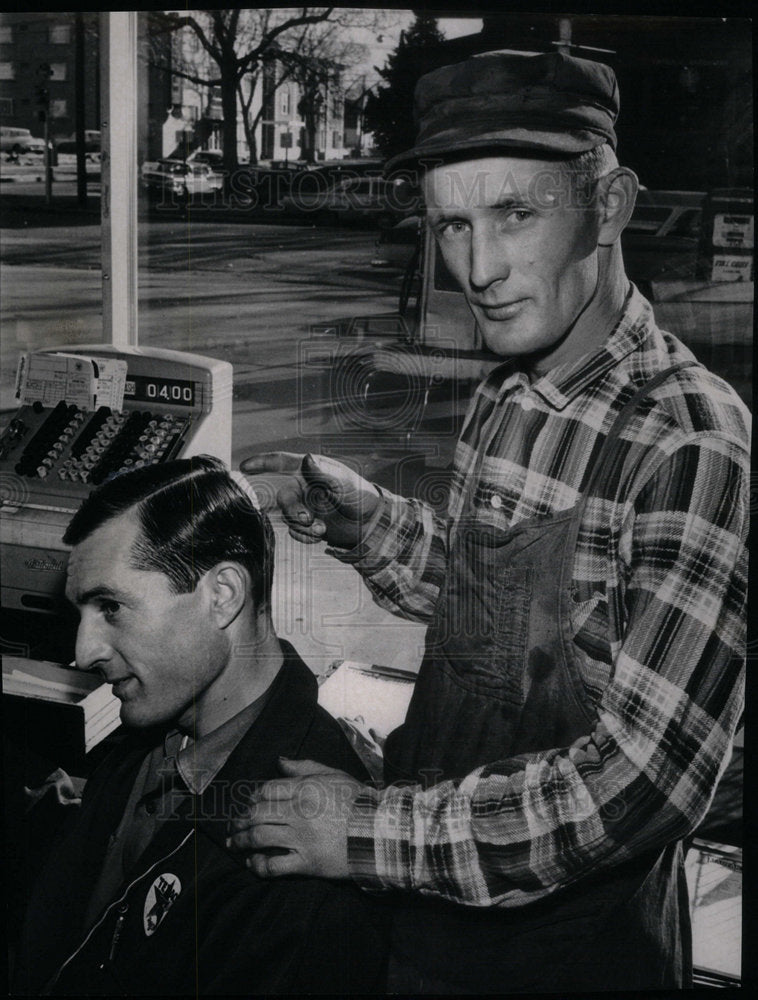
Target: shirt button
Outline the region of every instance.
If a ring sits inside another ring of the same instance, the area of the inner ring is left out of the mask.
[[[497,494],[493,494],[490,499],[490,504],[493,509],[497,510],[501,508],[503,504],[502,498]]]
[[[530,396],[524,396],[521,401],[521,405],[523,410],[527,411],[531,411],[536,406],[534,399]]]

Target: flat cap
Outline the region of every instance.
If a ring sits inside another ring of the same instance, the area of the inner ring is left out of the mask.
[[[490,53],[438,69],[421,77],[415,89],[414,116],[418,129],[417,143],[413,148],[391,159],[386,166],[387,170],[413,164],[426,157],[498,149],[569,156],[578,154],[603,143],[616,147],[615,123],[619,109],[618,85],[613,70],[607,65],[555,51],[538,55],[513,52]]]

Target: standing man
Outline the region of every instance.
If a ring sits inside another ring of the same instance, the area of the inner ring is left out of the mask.
[[[748,414],[731,388],[698,364],[683,343],[657,327],[650,305],[626,277],[619,239],[634,207],[638,181],[615,157],[618,86],[610,68],[556,52],[544,55],[492,54],[440,69],[421,79],[416,94],[418,145],[389,164],[419,167],[429,223],[447,266],[462,287],[487,348],[504,359],[477,390],[459,439],[448,516],[440,520],[422,503],[387,494],[332,461],[275,454],[246,460],[245,472],[290,471],[296,478],[278,497],[293,534],[307,541],[326,539],[339,559],[355,565],[382,606],[429,624],[425,654],[405,723],[385,746],[386,787],[371,789],[305,761],[285,767],[286,778],[267,784],[231,841],[262,876],[304,872],[352,879],[368,889],[400,889],[388,988],[408,993],[503,992],[677,988],[691,981],[691,948],[681,842],[703,818],[726,763],[742,709],[749,457]],[[308,807],[306,788],[322,805],[317,818]],[[276,858],[259,852],[274,845],[291,853]]]
[[[79,669],[99,671],[121,703],[121,720],[128,733],[86,783],[81,806],[37,881],[20,939],[13,994],[186,996],[377,992],[382,986],[386,956],[384,922],[371,898],[350,884],[299,878],[274,883],[253,877],[225,848],[228,818],[246,804],[256,783],[277,775],[277,756],[315,756],[361,779],[367,777],[336,722],[317,705],[317,681],[291,645],[278,639],[270,617],[275,538],[269,522],[218,460],[203,456],[148,467],[110,480],[84,501],[64,536],[72,546],[66,594],[81,614],[75,653]]]

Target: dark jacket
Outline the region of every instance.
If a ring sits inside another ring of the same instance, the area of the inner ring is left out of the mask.
[[[264,709],[203,795],[185,799],[184,814],[164,822],[129,878],[86,935],[82,930],[84,915],[110,836],[118,825],[142,759],[162,735],[133,734],[104,761],[86,785],[81,810],[40,875],[27,912],[20,943],[13,992],[17,995],[171,995],[383,992],[386,945],[386,916],[373,900],[348,883],[306,878],[260,880],[224,847],[229,813],[247,798],[253,782],[278,776],[277,755],[311,758],[365,779],[364,770],[335,721],[317,705],[317,681],[291,646],[283,642],[286,658]]]

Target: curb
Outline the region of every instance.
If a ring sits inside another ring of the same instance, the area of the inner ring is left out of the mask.
[[[9,176],[3,176],[0,171],[0,183],[23,183],[44,182],[44,172],[40,173],[32,172],[25,174],[17,174]],[[53,174],[52,179],[54,183],[75,183],[77,178],[75,173],[71,173],[63,171],[59,171],[59,168],[53,168]],[[87,176],[87,184],[101,184],[101,174],[89,173]]]
[[[38,175],[34,173],[29,174],[9,176],[2,176],[0,173],[0,182],[4,183],[23,182],[23,183],[38,182],[42,183],[44,180],[44,173]]]

